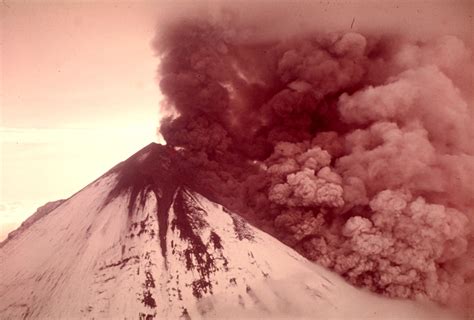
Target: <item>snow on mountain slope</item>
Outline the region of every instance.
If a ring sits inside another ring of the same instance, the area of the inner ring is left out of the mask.
[[[439,309],[429,309],[413,303],[382,299],[353,288],[337,276],[321,267],[311,264],[294,251],[194,190],[188,177],[175,165],[171,151],[164,147],[152,144],[115,168],[4,243],[0,251],[0,319],[224,319],[273,318],[296,319],[311,318],[334,319],[446,319],[452,316]]]
[[[8,234],[7,238],[5,240],[14,238],[16,235],[20,233],[34,223],[43,217],[56,208],[66,200],[60,200],[49,202],[38,208],[37,209],[35,213],[34,213],[29,217],[15,230],[9,233]],[[2,241],[0,242],[0,246],[1,248],[5,242],[6,244],[6,241]]]

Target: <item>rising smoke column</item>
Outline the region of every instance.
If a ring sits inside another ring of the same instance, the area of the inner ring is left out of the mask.
[[[159,31],[154,44],[161,61],[158,78],[160,87],[171,115],[163,120],[160,130],[167,143],[186,156],[203,185],[222,203],[241,212],[258,225],[301,252],[308,258],[336,271],[353,283],[392,297],[427,298],[444,303],[460,300],[466,287],[473,279],[474,161],[472,92],[468,81],[473,65],[470,50],[456,37],[446,36],[426,41],[407,40],[397,35],[383,36],[374,34],[317,32],[280,39],[254,39],[248,31],[235,29],[227,25],[196,20],[183,20]]]

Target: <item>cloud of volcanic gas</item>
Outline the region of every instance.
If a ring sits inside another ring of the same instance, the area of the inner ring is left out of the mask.
[[[232,14],[229,19],[179,19],[159,30],[153,45],[161,60],[158,78],[160,87],[171,115],[163,120],[160,131],[167,142],[186,156],[204,187],[226,205],[238,210],[255,223],[311,259],[339,273],[352,283],[392,297],[427,298],[444,303],[461,303],[467,288],[474,279],[474,143],[474,116],[472,86],[473,63],[470,48],[456,36],[416,37],[370,30],[355,32],[308,29],[301,33],[292,32],[280,37],[267,32],[259,33],[255,25],[239,26]]]

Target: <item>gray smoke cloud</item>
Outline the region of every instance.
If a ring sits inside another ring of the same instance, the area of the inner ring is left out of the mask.
[[[467,34],[470,22],[462,11],[473,7],[467,2],[432,3],[430,7],[418,5],[398,8],[397,2],[388,1],[381,4],[340,1],[330,5],[299,2],[297,6],[241,3],[221,5],[213,2],[193,7],[193,12],[177,10],[158,29],[154,47],[161,61],[157,78],[170,116],[163,120],[159,130],[167,142],[186,156],[206,190],[211,190],[214,197],[311,259],[339,273],[352,283],[392,297],[423,298],[460,306],[467,303],[474,276],[473,249],[474,190],[473,61]]]

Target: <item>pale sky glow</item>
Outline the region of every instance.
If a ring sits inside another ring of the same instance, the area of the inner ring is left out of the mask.
[[[0,128],[2,145],[1,195],[0,212],[2,216],[0,233],[5,233],[27,217],[40,205],[48,201],[68,197],[95,179],[117,163],[123,160],[150,142],[156,140],[152,124],[115,128],[69,129],[22,129]],[[121,147],[110,148],[110,144],[117,144]]]
[[[0,6],[0,52],[1,56],[0,73],[0,105],[1,109],[0,126],[0,241],[39,207],[47,202],[69,197],[112,167],[151,142],[157,141],[156,130],[158,125],[160,94],[155,80],[158,61],[150,46],[156,22],[153,3],[140,1],[113,2],[107,1],[76,2],[60,1],[23,2],[6,0]]]

